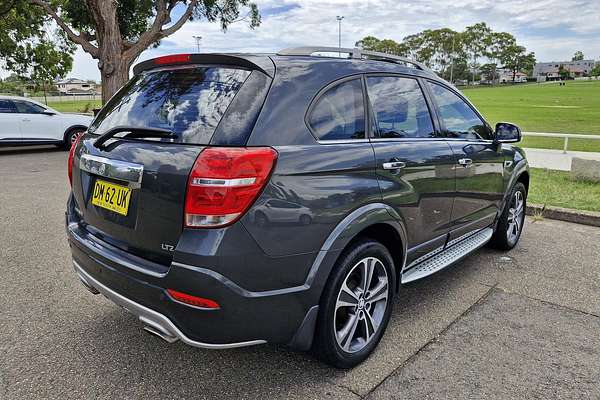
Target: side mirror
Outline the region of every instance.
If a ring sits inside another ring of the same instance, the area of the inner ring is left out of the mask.
[[[47,109],[43,111],[43,114],[51,116],[54,115],[55,115],[57,114],[53,111]]]
[[[520,128],[516,125],[511,123],[505,122],[500,122],[496,124],[494,135],[494,141],[498,143],[515,143],[520,141],[522,134]]]

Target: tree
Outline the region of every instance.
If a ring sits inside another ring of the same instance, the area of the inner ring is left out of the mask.
[[[525,47],[514,44],[503,49],[503,51],[500,55],[500,59],[504,66],[512,71],[512,82],[515,82],[516,73],[520,70],[525,70],[532,69],[536,61],[534,52],[527,53]]]
[[[597,77],[600,76],[600,63],[599,63],[591,70],[590,75],[593,76]]]
[[[249,0],[84,0],[14,0],[13,3],[20,6],[25,4],[35,13],[42,12],[56,23],[70,41],[81,46],[83,50],[98,60],[102,83],[102,99],[104,103],[128,80],[130,67],[144,50],[152,46],[157,46],[162,39],[176,32],[189,20],[204,18],[211,22],[219,22],[223,30],[236,21],[247,19],[251,28],[257,27],[260,23],[260,17],[257,6]],[[184,10],[175,21],[172,20],[173,10],[178,6]],[[239,18],[243,9],[248,9],[247,15]]]
[[[495,81],[496,77],[496,73],[497,65],[496,63],[485,63],[487,64],[483,64],[480,68],[481,73],[485,76],[487,80],[494,81]]]
[[[570,72],[564,65],[560,65],[559,68],[558,73],[562,80],[567,80],[570,76]]]
[[[580,61],[584,59],[584,55],[583,52],[579,51],[576,51],[574,54],[573,58],[572,56],[572,61]]]
[[[72,69],[72,58],[70,54],[74,51],[75,46],[68,42],[62,34],[53,35],[47,29],[43,12],[37,9],[32,9],[26,1],[8,0],[0,0],[0,59],[3,67],[17,74],[21,80],[28,81],[45,88],[48,83],[63,77]]]
[[[468,53],[472,62],[473,74],[473,82],[475,79],[475,72],[478,66],[477,62],[479,58],[487,53],[492,44],[492,30],[483,22],[466,27],[466,28],[462,34],[466,52]]]
[[[401,56],[406,56],[407,50],[408,50],[404,44],[395,42],[394,40],[389,39],[385,39],[381,40],[372,36],[368,36],[358,41],[354,45],[365,50],[381,52],[394,55]]]

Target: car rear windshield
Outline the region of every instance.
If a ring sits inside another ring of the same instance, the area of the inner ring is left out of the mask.
[[[173,68],[146,72],[136,76],[117,92],[103,108],[89,129],[89,133],[102,134],[115,127],[158,128],[171,131],[176,137],[167,141],[189,144],[208,144],[213,134],[229,105],[249,75],[251,71],[224,67],[188,66],[183,68]]]

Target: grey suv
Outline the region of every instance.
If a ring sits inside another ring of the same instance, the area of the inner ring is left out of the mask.
[[[65,218],[76,273],[90,292],[101,293],[137,316],[146,330],[169,342],[178,340],[201,348],[221,349],[265,343],[283,344],[298,350],[312,350],[319,358],[336,367],[349,368],[365,360],[378,344],[388,323],[396,295],[403,285],[445,268],[487,243],[504,251],[516,246],[522,231],[529,176],[524,152],[510,144],[521,139],[517,126],[501,122],[493,130],[474,107],[453,87],[420,63],[384,54],[351,49],[305,47],[285,50],[273,55],[227,54],[178,54],[145,61],[134,67],[134,77],[105,105],[87,131],[71,149],[68,168],[72,189]]]

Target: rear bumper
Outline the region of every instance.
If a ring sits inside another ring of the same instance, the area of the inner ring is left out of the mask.
[[[75,270],[84,285],[93,292],[99,292],[138,317],[146,329],[168,341],[180,340],[190,345],[204,348],[221,349],[267,343],[288,345],[301,351],[310,347],[316,319],[317,306],[322,288],[322,279],[315,279],[312,285],[301,285],[262,291],[252,291],[227,278],[217,270],[174,260],[171,265],[160,269],[152,267],[147,260],[140,259],[101,240],[87,231],[74,215],[67,214],[67,232]],[[199,309],[173,300],[167,293],[167,288],[214,300],[219,303],[220,308],[213,310]],[[239,264],[238,268],[249,273],[259,260],[253,259],[251,263]],[[333,263],[337,255],[333,252],[322,257],[324,262]],[[284,257],[281,261],[281,271],[288,266]]]
[[[218,344],[206,343],[191,339],[182,332],[169,318],[162,314],[132,300],[118,293],[104,285],[95,279],[89,274],[75,261],[73,261],[75,271],[84,285],[93,293],[99,293],[138,317],[144,326],[145,330],[158,336],[170,343],[180,340],[189,345],[202,348],[213,349],[224,349],[249,346],[266,343],[266,340],[255,340],[233,343],[226,343]]]

